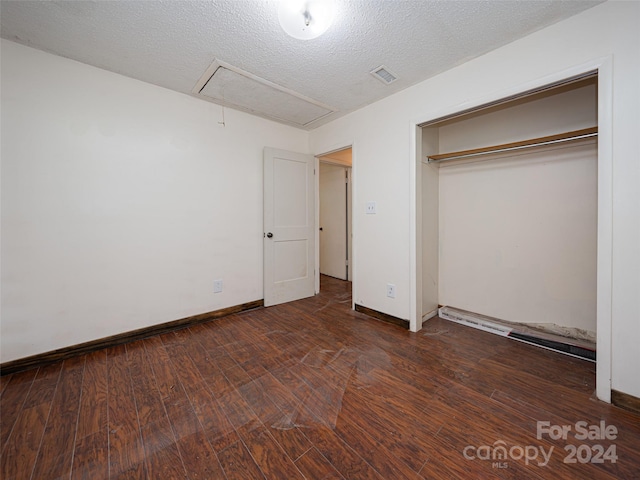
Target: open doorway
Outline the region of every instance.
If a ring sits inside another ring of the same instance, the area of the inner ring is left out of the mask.
[[[352,149],[349,147],[318,156],[319,165],[318,186],[318,250],[319,254],[318,261],[321,289],[323,284],[322,279],[327,277],[351,283],[353,277],[352,246],[352,184],[351,179],[352,157]]]

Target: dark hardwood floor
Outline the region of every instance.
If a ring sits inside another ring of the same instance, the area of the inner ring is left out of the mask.
[[[206,479],[328,479],[511,478],[640,479],[640,417],[594,399],[595,364],[434,318],[417,335],[351,310],[350,284],[323,276],[321,295],[284,305],[237,314],[194,327],[81,356],[50,366],[1,377],[0,389],[1,479],[105,479],[109,478]],[[596,436],[603,422],[608,438],[581,440],[580,421]],[[566,438],[546,433],[537,438],[538,422],[546,422],[552,434],[569,425]]]

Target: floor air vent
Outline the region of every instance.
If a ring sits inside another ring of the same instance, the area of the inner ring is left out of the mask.
[[[524,324],[506,322],[470,312],[445,306],[439,308],[438,313],[441,318],[457,323],[544,348],[575,357],[595,362],[596,358],[595,346],[585,342],[544,332],[535,332]]]
[[[540,346],[563,353],[589,360],[596,361],[596,354],[595,350],[590,350],[583,347],[562,342],[546,339],[538,338],[534,336],[511,331],[509,337],[528,343]]]

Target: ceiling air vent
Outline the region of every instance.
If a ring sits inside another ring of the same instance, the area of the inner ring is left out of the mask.
[[[397,80],[397,76],[388,70],[388,68],[383,65],[381,65],[370,72],[370,74],[383,83],[387,85]]]

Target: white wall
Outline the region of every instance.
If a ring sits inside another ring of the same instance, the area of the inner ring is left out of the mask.
[[[412,267],[410,263],[412,173],[416,159],[412,157],[413,124],[482,101],[503,98],[505,93],[605,56],[613,56],[613,214],[612,319],[612,385],[614,389],[640,397],[640,378],[637,374],[640,357],[640,254],[640,146],[640,92],[637,86],[640,82],[640,2],[607,2],[462,65],[310,132],[313,153],[328,151],[335,144],[354,144],[354,191],[356,272],[355,301],[368,307],[403,318],[409,318],[412,310],[410,290]],[[378,200],[378,215],[364,215],[364,205],[367,200]],[[383,293],[386,282],[396,283],[397,299],[387,299]]]
[[[267,146],[308,153],[308,133],[232,110],[226,110],[226,127],[222,127],[220,106],[2,40],[2,152],[2,362],[139,328],[263,298],[262,265],[262,148]],[[213,280],[224,279],[224,292],[212,294]]]
[[[517,156],[494,156],[493,160],[440,167],[440,237],[439,302],[443,304],[513,322],[559,325],[588,331],[595,339],[596,323],[597,148],[594,141],[570,147],[530,150]]]
[[[597,148],[593,139],[478,157],[463,162],[454,161],[439,163],[440,229],[439,303],[513,322],[552,324],[589,331],[595,339],[596,319]],[[494,145],[597,126],[597,85],[593,84],[578,88],[479,113],[468,119],[460,119],[439,128],[439,151],[428,152],[433,154]]]
[[[597,79],[589,79],[570,85],[559,87],[553,91],[528,97],[506,104],[453,120],[438,128],[439,153],[451,152],[530,139],[597,126],[598,122],[597,101]]]

